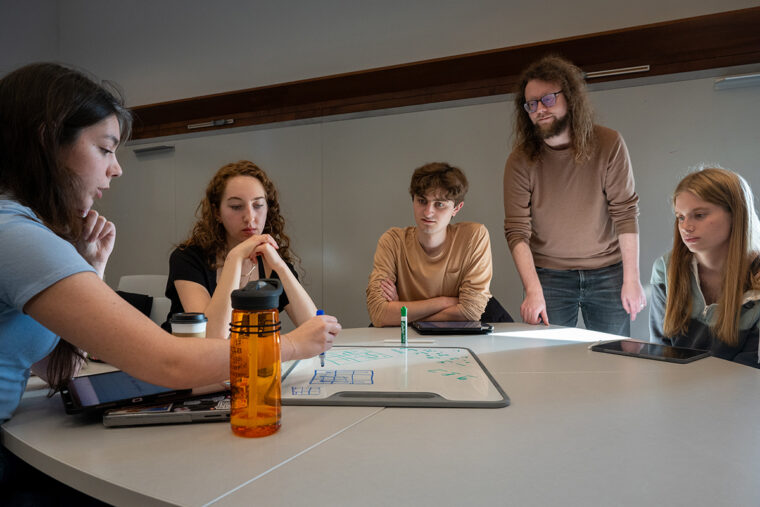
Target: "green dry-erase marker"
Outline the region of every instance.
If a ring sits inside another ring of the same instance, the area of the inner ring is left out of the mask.
[[[401,318],[400,320],[401,336],[400,340],[403,347],[407,345],[407,309],[404,305],[401,308]]]

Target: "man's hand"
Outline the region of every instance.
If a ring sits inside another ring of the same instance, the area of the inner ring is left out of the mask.
[[[544,299],[542,291],[538,293],[526,293],[526,297],[521,305],[520,310],[521,317],[524,322],[535,325],[542,322],[546,325],[549,325],[548,315],[547,315],[545,299]]]
[[[638,313],[642,311],[646,306],[647,301],[643,287],[638,280],[634,280],[630,281],[624,281],[621,292],[621,299],[623,307],[630,316],[631,321],[634,321]]]

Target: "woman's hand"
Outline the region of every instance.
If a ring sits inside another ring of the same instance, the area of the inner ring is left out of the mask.
[[[279,255],[277,251],[278,247],[275,242],[274,246],[269,242],[264,242],[256,246],[250,259],[255,263],[256,261],[255,256],[261,256],[264,263],[265,271],[268,272],[272,270],[276,271],[279,275],[282,275],[284,270],[288,269],[287,265]],[[270,236],[266,235],[273,243],[274,241]]]
[[[242,262],[243,259],[248,258],[255,264],[256,262],[256,256],[260,254],[257,249],[267,246],[272,248],[276,257],[279,258],[279,254],[278,256],[275,251],[279,248],[274,238],[267,234],[263,234],[261,235],[253,235],[230,250],[228,254],[228,258],[232,257],[236,260]]]
[[[89,264],[95,268],[101,279],[103,278],[106,265],[114,246],[115,240],[115,226],[112,222],[108,221],[96,211],[91,209],[83,219],[84,221],[80,237],[75,243],[76,249]]]
[[[321,315],[313,317],[294,330],[282,336],[282,350],[281,355],[283,360],[303,359],[315,356],[331,348],[333,343],[334,338],[341,331],[341,326],[336,317],[325,315]]]

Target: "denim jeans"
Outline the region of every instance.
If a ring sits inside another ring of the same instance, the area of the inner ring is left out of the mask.
[[[630,336],[630,317],[623,308],[620,296],[623,282],[623,273],[622,262],[613,265],[593,270],[558,270],[543,268],[536,268],[542,287],[550,324],[571,327],[576,327],[579,306],[582,313],[586,329],[624,336]]]

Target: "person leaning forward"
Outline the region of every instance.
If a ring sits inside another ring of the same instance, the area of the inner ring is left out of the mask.
[[[520,310],[524,322],[576,326],[579,306],[587,329],[630,336],[630,323],[646,305],[646,298],[639,279],[638,201],[627,147],[618,132],[593,123],[593,115],[581,70],[561,57],[548,56],[529,66],[521,76],[515,100],[516,118],[514,149],[507,159],[504,175],[505,236],[525,289],[525,297]]]

